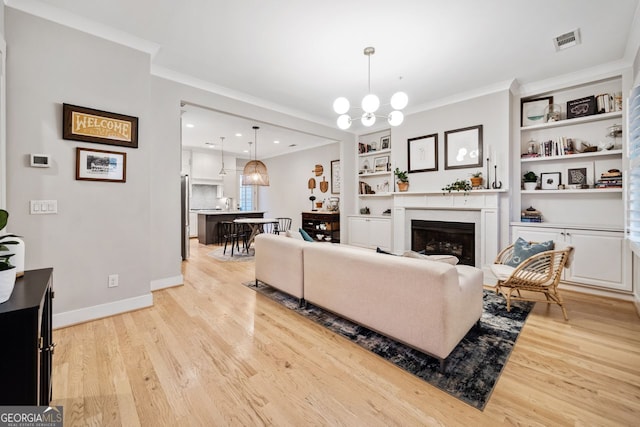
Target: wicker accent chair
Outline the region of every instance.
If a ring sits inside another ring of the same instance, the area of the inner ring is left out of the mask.
[[[500,252],[491,268],[493,274],[497,277],[496,292],[502,294],[507,300],[507,311],[510,311],[511,301],[515,300],[554,303],[560,305],[565,320],[569,319],[561,296],[558,290],[558,286],[563,268],[568,268],[572,261],[574,249],[571,245],[558,249],[556,244],[556,249],[542,252],[528,258],[515,268],[505,264],[513,258],[515,245],[511,245]],[[545,294],[546,300],[523,297],[521,291],[539,292]],[[513,296],[514,292],[518,295]]]

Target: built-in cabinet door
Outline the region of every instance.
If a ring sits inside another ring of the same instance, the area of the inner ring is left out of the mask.
[[[379,248],[389,252],[391,246],[391,224],[390,219],[384,218],[349,217],[349,244],[369,248]]]
[[[357,246],[365,247],[369,247],[369,227],[367,218],[363,218],[349,217],[349,244]]]
[[[562,281],[618,290],[631,291],[631,282],[628,271],[630,263],[625,247],[624,232],[592,230],[532,227],[513,227],[514,240],[521,236],[524,240],[539,242],[551,240],[565,243],[574,247],[574,254],[570,266],[564,271]]]
[[[574,230],[570,229],[565,231],[566,242],[575,248],[573,261],[569,269],[565,271],[565,280],[568,281],[621,290],[631,290],[630,286],[625,285],[625,270],[627,263],[624,257],[624,234],[620,232],[585,230]]]
[[[389,251],[391,246],[391,225],[389,219],[371,218],[369,221],[369,225],[370,247],[378,247],[386,251]]]

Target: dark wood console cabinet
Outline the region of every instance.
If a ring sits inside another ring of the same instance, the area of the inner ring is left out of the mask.
[[[330,241],[333,243],[340,243],[340,216],[339,212],[302,212],[302,228],[315,240],[326,241],[326,237],[330,237]],[[322,238],[317,237],[322,235]]]
[[[0,405],[29,405],[48,406],[51,399],[51,380],[52,358],[54,345],[52,341],[52,301],[53,297],[52,284],[52,268],[26,271],[23,277],[17,279],[10,299],[0,305],[0,340],[2,347],[0,354]]]

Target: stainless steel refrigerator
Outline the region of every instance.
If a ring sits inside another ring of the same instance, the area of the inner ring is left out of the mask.
[[[190,195],[189,192],[190,188],[189,175],[181,175],[181,250],[182,260],[185,260],[189,258],[189,242],[190,232],[189,215],[190,211],[189,202]]]

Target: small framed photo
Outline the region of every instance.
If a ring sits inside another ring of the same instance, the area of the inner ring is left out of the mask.
[[[388,169],[389,160],[389,156],[384,156],[380,157],[375,157],[374,160],[374,171],[376,172],[380,172],[387,171]]]
[[[533,99],[525,99],[521,100],[521,126],[524,127],[545,123],[544,114],[545,116],[545,108],[553,103],[553,96],[545,97]]]
[[[408,139],[408,173],[434,171],[438,171],[438,134],[432,134],[430,135],[422,136]]]
[[[390,136],[388,135],[386,136],[381,137],[380,144],[380,148],[381,150],[390,149]]]
[[[478,167],[483,167],[483,124],[449,131],[445,131],[445,170]]]
[[[548,173],[541,173],[540,177],[541,183],[541,190],[557,190],[559,185],[561,184],[561,172],[552,172]]]
[[[76,180],[102,181],[113,182],[126,182],[126,153],[90,149],[78,147],[76,150]]]

